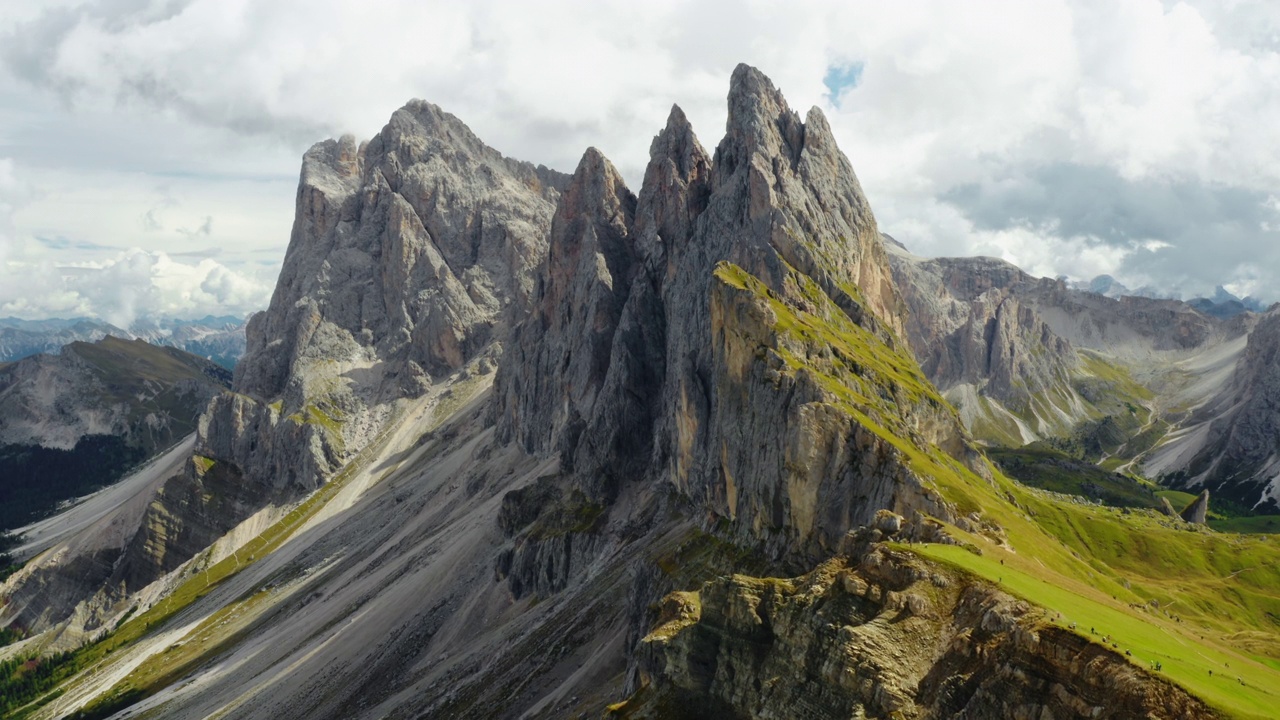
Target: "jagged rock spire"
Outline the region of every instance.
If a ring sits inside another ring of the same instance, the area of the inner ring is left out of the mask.
[[[739,65],[731,79],[725,137],[716,148],[712,177],[713,201],[721,199],[715,218],[738,227],[731,246],[716,249],[718,253],[771,282],[780,281],[787,265],[813,277],[855,320],[884,325],[901,337],[905,327],[905,308],[892,280],[888,261],[873,214],[848,159],[839,150],[823,113],[816,107],[809,111],[803,123],[770,80],[754,67]],[[850,297],[840,286],[849,280],[860,288],[858,298]]]
[[[1180,514],[1181,518],[1187,522],[1197,524],[1205,524],[1207,520],[1207,515],[1209,507],[1209,501],[1210,495],[1209,491],[1205,488],[1198,497],[1187,506]]]
[[[630,234],[622,232],[636,250],[633,274],[619,273],[611,263],[569,262],[559,249],[603,235],[600,218],[614,228],[626,215],[604,211],[609,203],[575,201],[596,160],[589,152],[557,210],[538,318],[522,323],[503,361],[496,402],[498,439],[516,438],[531,452],[559,451],[563,469],[580,490],[607,503],[634,482],[668,483],[709,512],[733,520],[746,539],[775,541],[781,553],[833,547],[848,529],[883,507],[947,515],[888,449],[875,450],[877,467],[869,470],[853,446],[884,444],[847,414],[831,409],[827,392],[811,375],[783,367],[779,352],[824,355],[819,345],[787,350],[771,302],[781,302],[794,313],[819,311],[834,322],[858,325],[869,343],[905,369],[912,364],[897,340],[902,327],[901,305],[875,223],[848,160],[839,151],[824,117],[815,109],[804,123],[765,75],[744,64],[732,75],[726,136],[709,159],[679,108],[673,107],[665,127],[655,139]],[[922,442],[960,442],[962,429],[939,402],[921,409],[897,387],[883,387],[874,394],[896,394],[884,422],[922,430]],[[768,289],[754,293],[718,274],[727,262]],[[608,306],[628,288],[620,315],[600,311]],[[570,216],[590,218],[572,233],[564,219]],[[557,325],[558,313],[577,313],[582,308],[593,321],[573,315]]]
[[[669,264],[673,259],[669,251],[678,249],[692,234],[694,222],[705,208],[709,191],[708,181],[711,170],[711,159],[697,139],[687,118],[679,106],[673,105],[665,127],[653,140],[650,147],[650,158],[639,199],[636,221],[636,236],[645,255],[666,258]]]
[[[497,382],[499,387],[496,412],[499,439],[517,439],[530,452],[561,450],[568,466],[578,439],[587,423],[610,366],[614,333],[631,287],[637,261],[632,233],[636,200],[613,165],[595,148],[587,149],[560,201],[552,222],[548,254],[539,285],[534,316],[515,330]]]

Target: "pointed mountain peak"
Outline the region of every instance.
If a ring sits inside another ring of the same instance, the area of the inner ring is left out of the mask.
[[[625,207],[627,216],[633,212],[635,201],[634,196],[613,164],[596,147],[589,147],[584,153],[565,191],[557,215],[569,220],[584,212],[612,214]]]
[[[757,107],[775,106],[784,110],[788,109],[785,99],[770,79],[757,68],[741,63],[735,69],[731,77],[729,99],[731,115],[736,106],[746,109],[753,104]]]
[[[434,138],[460,149],[464,148],[472,153],[499,155],[476,136],[463,121],[432,103],[415,98],[396,111],[385,129],[384,134],[389,130],[396,133],[412,133],[420,137]]]
[[[681,244],[691,235],[693,222],[705,207],[708,193],[707,181],[711,168],[711,158],[698,140],[687,117],[678,105],[673,105],[665,127],[651,142],[650,158],[640,196],[636,227],[642,254],[649,256],[662,255],[666,244]]]
[[[598,176],[619,176],[613,165],[601,151],[593,146],[586,149],[574,173],[574,180],[579,182],[581,178],[586,178]]]
[[[744,135],[749,138],[764,139],[780,119],[790,116],[795,124],[799,125],[799,118],[790,109],[785,99],[769,78],[757,69],[741,63],[732,75],[728,97],[728,108],[727,131],[729,137]]]
[[[696,171],[697,166],[709,162],[709,156],[700,144],[686,115],[678,105],[673,105],[664,129],[652,140],[650,151],[651,164],[668,159],[674,163],[678,173],[683,176],[687,176]]]
[[[673,103],[663,130],[660,132],[658,137],[671,136],[677,136],[686,134],[692,134],[692,126],[686,115],[682,109],[678,104]]]
[[[804,123],[804,145],[807,150],[814,153],[822,152],[828,154],[833,154],[839,152],[835,138],[825,114],[816,106],[812,106],[806,115]]]
[[[797,162],[804,143],[805,129],[798,114],[790,109],[784,97],[767,76],[754,67],[742,64],[733,72],[728,97],[728,113],[725,137],[717,149],[718,172],[730,175],[745,164],[751,156],[786,157],[793,163]]]
[[[637,201],[614,166],[598,149],[591,147],[586,150],[562,197],[553,220],[549,245],[548,266],[550,274],[550,302],[544,297],[544,313],[556,310],[561,295],[567,292],[577,274],[595,272],[595,260],[591,259],[586,270],[579,267],[584,252],[593,259],[595,253],[601,254],[607,265],[607,271],[615,278],[629,278],[634,252],[630,235]]]

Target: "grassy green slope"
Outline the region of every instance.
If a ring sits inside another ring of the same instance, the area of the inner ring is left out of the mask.
[[[1147,481],[1106,470],[1090,463],[1074,459],[1052,448],[1033,445],[1015,449],[1003,448],[988,448],[985,453],[1007,475],[1026,485],[1056,492],[1094,499],[1108,505],[1124,507],[1155,508],[1159,506],[1159,487]],[[1180,508],[1187,504],[1174,502],[1175,507]]]
[[[1189,528],[1148,510],[1134,511],[1098,506],[1027,488],[997,473],[990,483],[974,478],[961,491],[982,506],[984,515],[1005,529],[1005,543],[952,528],[952,533],[970,543],[981,555],[953,546],[911,546],[924,556],[957,564],[1037,604],[1062,614],[1062,624],[1077,622],[1077,632],[1098,642],[1107,634],[1141,666],[1160,660],[1160,673],[1233,717],[1269,717],[1280,701],[1280,542],[1269,536],[1241,536]],[[958,491],[944,486],[944,495]]]
[[[722,263],[716,274],[721,281],[766,299],[777,318],[778,335],[795,343],[782,351],[791,372],[812,372],[835,397],[832,402],[899,449],[913,470],[933,481],[941,494],[964,514],[978,512],[1002,531],[980,535],[951,529],[980,554],[953,546],[910,546],[927,557],[957,565],[1037,604],[1062,614],[1062,624],[1077,623],[1076,631],[1099,642],[1106,634],[1142,668],[1159,661],[1160,673],[1231,716],[1268,717],[1280,704],[1280,543],[1271,537],[1226,535],[1176,522],[1141,506],[1159,501],[1151,487],[1101,470],[1073,479],[1070,462],[1051,481],[1070,491],[1087,482],[1099,483],[1132,501],[1135,510],[1107,507],[1022,485],[989,466],[981,476],[937,448],[923,444],[906,426],[898,405],[905,402],[946,406],[912,359],[854,323],[797,273],[783,296],[740,268]],[[1145,399],[1128,375],[1094,357],[1088,368],[1102,390],[1126,398],[1125,410],[1140,417],[1145,409],[1131,401]],[[804,351],[814,345],[827,346],[831,355]]]
[[[954,545],[912,546],[916,553],[960,568],[1000,585],[1003,589],[1052,611],[1048,621],[1081,634],[1092,641],[1126,654],[1134,663],[1153,669],[1159,662],[1159,673],[1232,716],[1248,718],[1274,717],[1275,708],[1280,699],[1277,671],[1262,660],[1244,654],[1219,638],[1189,638],[1180,624],[1154,611],[1138,611],[1087,586],[1061,580],[1034,563],[1022,562],[1011,553],[986,553],[979,555]]]
[[[1262,534],[1280,534],[1280,515],[1259,515],[1261,516],[1209,518],[1208,523],[1212,529],[1222,532]]]
[[[1128,510],[1095,505],[1023,486],[995,472],[991,481],[965,476],[963,470],[934,477],[944,495],[963,498],[980,506],[984,517],[1004,528],[1004,541],[952,528],[951,532],[978,552],[954,546],[914,545],[910,548],[929,558],[954,564],[996,583],[1008,591],[1061,614],[1061,624],[1077,623],[1076,632],[1098,642],[1107,634],[1142,667],[1161,661],[1160,673],[1233,717],[1269,717],[1280,701],[1280,542],[1269,536],[1241,536],[1190,528],[1148,510]]]

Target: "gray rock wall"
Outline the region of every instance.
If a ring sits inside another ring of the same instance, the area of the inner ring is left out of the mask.
[[[889,400],[862,400],[860,411],[919,445],[940,444],[964,459],[968,457],[959,423],[930,392],[900,338],[906,327],[903,302],[895,289],[874,218],[848,161],[838,149],[820,110],[811,110],[803,123],[768,79],[751,67],[739,66],[731,80],[727,132],[712,158],[702,149],[678,107],[653,142],[644,185],[630,214],[630,195],[596,151],[588,151],[558,211],[539,300],[543,310],[518,327],[512,349],[504,358],[494,405],[499,439],[518,439],[529,452],[560,452],[562,469],[587,496],[608,503],[643,482],[674,489],[751,542],[764,541],[778,556],[832,549],[846,530],[868,521],[881,506],[946,516],[946,504],[928,490],[929,483],[908,470],[902,453],[838,404],[839,394],[818,375],[875,388]],[[869,344],[871,357],[835,358],[823,340],[791,326],[790,312],[828,333],[834,327],[856,339],[845,351],[857,355]],[[903,373],[894,382],[858,365],[885,360]]]

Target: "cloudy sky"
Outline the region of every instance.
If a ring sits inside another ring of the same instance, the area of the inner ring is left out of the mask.
[[[472,2],[299,0],[0,0],[0,317],[96,315],[121,324],[144,314],[242,313],[265,306],[287,243],[300,155],[315,141],[348,132],[368,138],[410,97],[427,98],[464,119],[480,137],[506,154],[570,171],[587,145],[599,147],[635,183],[672,102],[682,105],[708,148],[723,133],[728,76],[738,62],[752,63],[771,76],[795,108],[822,107],[862,181],[882,227],[920,255],[999,255],[1041,275],[1086,279],[1108,272],[1126,283],[1194,297],[1222,284],[1238,294],[1280,301],[1280,6],[1265,0],[1174,3],[1157,0],[880,2]]]

